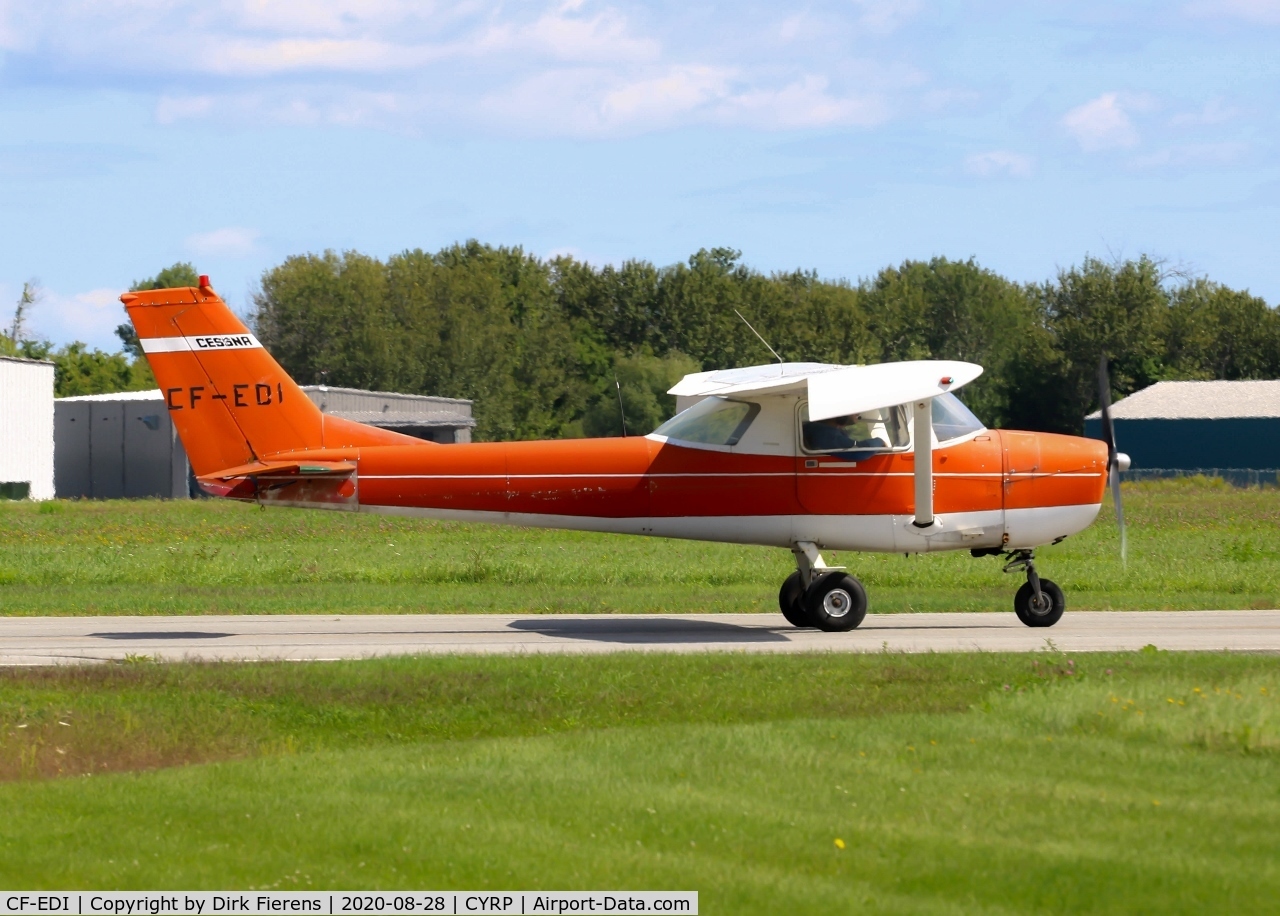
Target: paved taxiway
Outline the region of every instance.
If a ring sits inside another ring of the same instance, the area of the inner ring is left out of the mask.
[[[310,615],[239,616],[0,618],[0,665],[91,663],[142,655],[164,659],[318,660],[404,654],[604,653],[621,651],[738,652],[1023,651],[1046,649],[1048,639],[1060,650],[1076,652],[1137,649],[1149,644],[1168,650],[1280,651],[1280,611],[1192,611],[1184,612],[1070,612],[1051,629],[1027,629],[1011,613],[976,613],[869,615],[858,631],[832,634],[791,628],[779,614],[661,615],[380,615],[358,616]]]

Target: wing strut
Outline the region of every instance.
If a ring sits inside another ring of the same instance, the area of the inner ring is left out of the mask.
[[[932,409],[932,399],[915,402],[913,406],[914,442],[914,465],[915,516],[912,524],[918,528],[931,528],[935,522],[933,506],[932,441],[931,431]]]

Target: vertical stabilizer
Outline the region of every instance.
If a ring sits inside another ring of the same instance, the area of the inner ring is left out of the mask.
[[[302,450],[418,443],[409,437],[323,415],[202,277],[201,286],[133,292],[121,296],[197,477]]]

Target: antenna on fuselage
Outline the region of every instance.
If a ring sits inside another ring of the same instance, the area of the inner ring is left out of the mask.
[[[778,361],[781,366],[784,362],[782,358],[763,337],[735,307],[733,310],[744,323]]]
[[[625,418],[625,414],[619,381],[615,370],[614,375],[622,425],[623,437],[627,437],[628,433]]]

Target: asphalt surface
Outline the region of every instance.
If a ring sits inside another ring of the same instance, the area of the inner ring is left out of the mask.
[[[835,634],[790,627],[779,614],[665,615],[394,615],[342,616],[326,615],[0,618],[0,666],[105,662],[133,655],[168,660],[324,660],[410,654],[604,653],[623,651],[711,652],[1035,651],[1052,646],[1071,652],[1139,649],[1149,644],[1168,650],[1280,651],[1280,611],[1245,611],[1129,612],[1070,612],[1053,628],[1033,629],[1023,626],[1012,613],[976,613],[869,615],[858,630]]]

